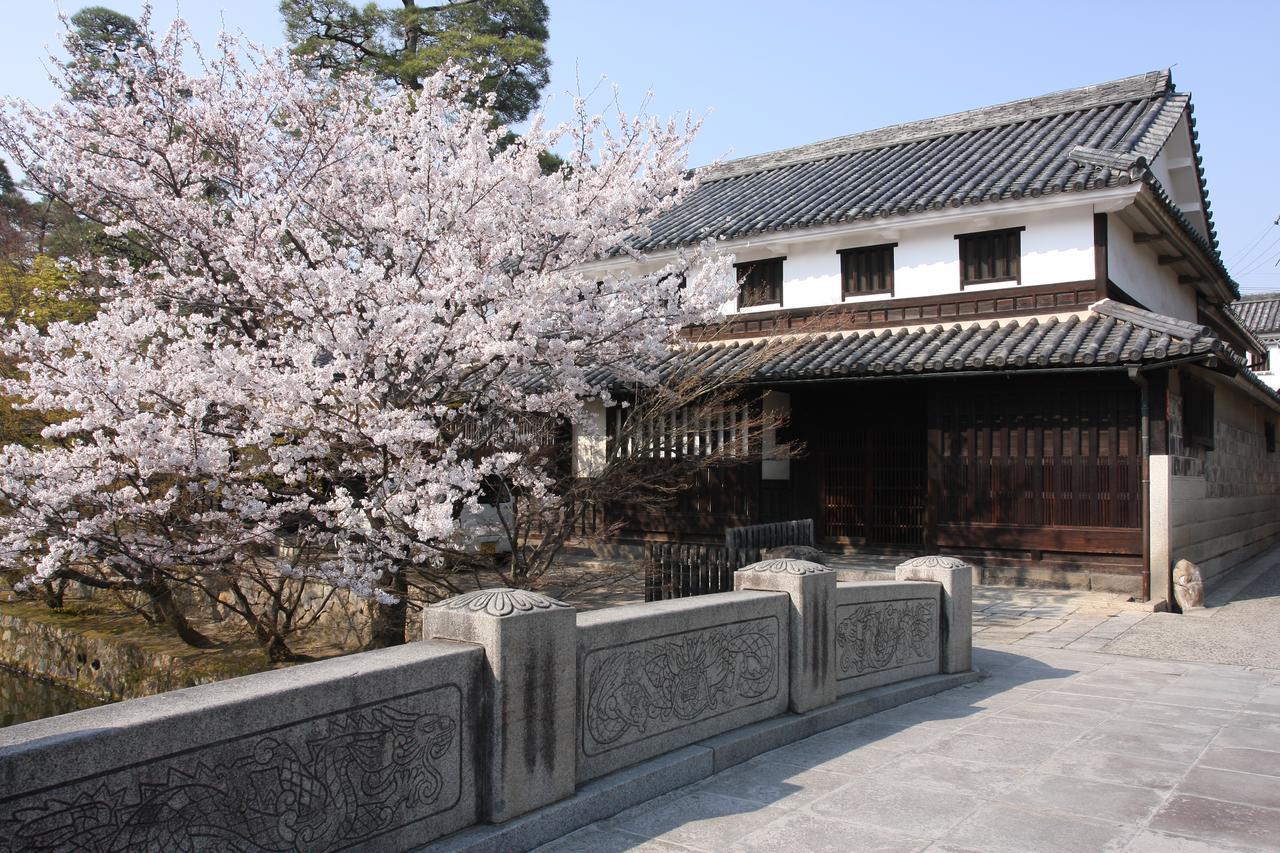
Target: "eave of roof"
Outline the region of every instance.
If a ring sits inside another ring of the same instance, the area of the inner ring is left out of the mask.
[[[1103,299],[1085,312],[1041,319],[994,321],[988,324],[963,324],[905,327],[877,331],[800,335],[784,340],[779,338],[695,345],[675,350],[657,369],[665,380],[692,369],[714,378],[753,382],[781,382],[836,378],[861,378],[1063,368],[1095,368],[1150,365],[1196,356],[1236,362],[1233,351],[1206,327]],[[589,378],[595,385],[613,385],[611,370],[599,367]]]

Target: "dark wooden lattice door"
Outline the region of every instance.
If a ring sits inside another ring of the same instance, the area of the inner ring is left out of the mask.
[[[822,535],[828,541],[844,544],[915,546],[924,544],[925,507],[927,494],[927,457],[924,389],[918,386],[901,390],[859,386],[835,392],[826,403],[811,434],[811,448],[821,488]]]

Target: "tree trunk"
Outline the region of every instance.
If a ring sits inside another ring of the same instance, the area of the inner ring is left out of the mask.
[[[239,605],[238,612],[250,627],[256,640],[269,661],[273,663],[309,661],[314,658],[293,652],[286,642],[286,632],[282,632],[277,626],[275,621],[262,618],[254,609],[250,600],[237,583],[232,582],[228,585]]]
[[[192,626],[183,613],[170,588],[162,581],[153,580],[145,583],[142,587],[142,591],[147,594],[158,621],[168,624],[182,641],[196,648],[211,648],[219,645],[216,641],[201,633]]]
[[[408,588],[407,581],[402,572],[385,572],[380,580],[379,588],[397,597],[396,603],[386,604],[376,601],[370,603],[371,617],[371,637],[365,648],[370,649],[384,648],[404,644],[406,640],[407,616],[407,598]]]

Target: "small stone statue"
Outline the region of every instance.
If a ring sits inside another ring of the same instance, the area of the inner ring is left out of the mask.
[[[1199,567],[1194,563],[1185,559],[1179,559],[1173,568],[1174,598],[1182,613],[1194,608],[1204,608],[1204,583]]]
[[[780,559],[788,559],[801,560],[816,563],[820,565],[825,565],[826,555],[816,547],[800,545],[784,545],[770,548],[761,549],[760,556],[761,561]]]

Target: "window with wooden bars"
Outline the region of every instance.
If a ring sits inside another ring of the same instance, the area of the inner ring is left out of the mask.
[[[1009,281],[1020,282],[1020,237],[1023,227],[958,235],[962,286]]]
[[[637,419],[631,416],[635,409],[616,406],[609,409],[606,422],[606,439],[609,458],[638,458],[669,459],[718,455],[730,457],[744,457],[750,452],[752,439],[751,414],[747,405],[726,406],[714,413],[703,411],[693,404],[655,416]]]
[[[897,244],[884,244],[873,246],[847,249],[840,251],[842,275],[842,296],[846,298],[871,294],[893,295],[894,263],[894,248]]]
[[[783,262],[785,258],[779,257],[770,259],[740,263],[735,265],[739,287],[738,309],[772,304],[781,307],[783,298]]]
[[[1214,437],[1215,410],[1214,401],[1214,389],[1211,384],[1183,376],[1182,381],[1182,414],[1184,443],[1188,447],[1201,447],[1207,450],[1212,450],[1215,444]]]

